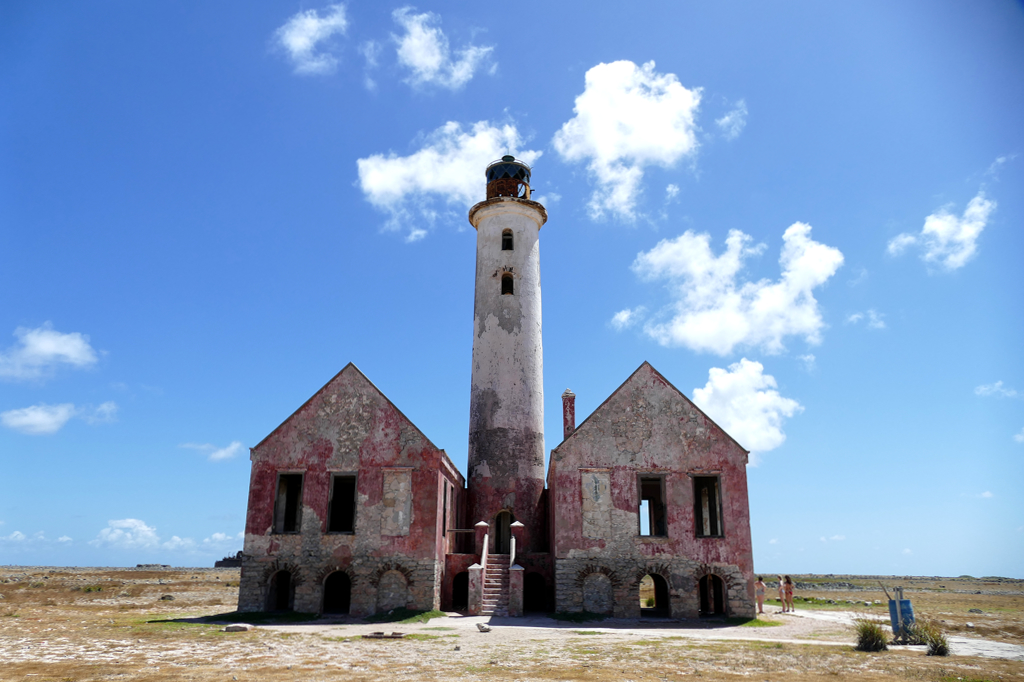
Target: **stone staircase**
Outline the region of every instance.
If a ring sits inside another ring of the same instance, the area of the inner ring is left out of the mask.
[[[510,556],[506,554],[489,554],[487,560],[487,567],[484,577],[483,602],[480,615],[497,616],[507,616],[509,601],[509,564]]]

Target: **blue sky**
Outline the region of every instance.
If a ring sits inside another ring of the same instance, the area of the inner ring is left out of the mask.
[[[627,13],[613,3],[554,3],[510,12],[487,3],[352,3],[336,5],[287,2],[3,3],[0,20],[0,564],[201,565],[240,549],[249,475],[248,451],[351,360],[464,470],[466,456],[475,238],[465,213],[484,194],[483,165],[509,151],[534,164],[534,191],[550,212],[542,239],[547,449],[560,442],[560,393],[571,387],[581,421],[646,359],[753,452],[748,470],[755,566],[762,571],[1024,576],[1024,366],[1020,350],[1024,336],[1024,10],[1013,2],[709,3],[651,2]]]

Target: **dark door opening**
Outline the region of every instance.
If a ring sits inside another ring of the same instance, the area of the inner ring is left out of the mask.
[[[294,603],[294,595],[291,572],[283,570],[275,573],[271,579],[268,595],[267,608],[268,611],[292,611]]]
[[[469,595],[469,576],[468,572],[464,571],[455,575],[452,582],[452,609],[456,611],[463,611],[468,609]]]
[[[348,575],[343,571],[335,571],[328,576],[324,583],[323,614],[349,614],[351,598],[351,581]]]
[[[532,572],[525,575],[524,582],[523,608],[525,612],[550,612],[552,609],[550,600],[548,587],[543,575],[539,573]]]
[[[497,514],[494,521],[493,535],[494,539],[492,551],[496,554],[509,554],[511,550],[511,533],[510,526],[513,521],[512,514],[507,511],[502,511]]]
[[[725,615],[724,583],[722,579],[715,575],[709,574],[701,578],[699,582],[699,614],[702,618],[703,616]]]
[[[658,574],[648,574],[640,581],[640,599],[641,615],[645,617],[670,617],[670,602],[668,584],[665,578]]]

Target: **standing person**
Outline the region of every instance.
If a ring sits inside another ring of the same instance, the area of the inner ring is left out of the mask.
[[[755,584],[755,596],[757,604],[757,614],[764,614],[763,607],[766,591],[766,586],[761,577],[759,575]]]
[[[782,612],[787,612],[784,590],[785,590],[785,586],[783,578],[780,574],[778,577],[778,589],[779,601],[782,607]]]
[[[791,612],[794,611],[793,596],[794,586],[790,576],[786,575],[785,578],[784,594],[786,602],[787,610]]]

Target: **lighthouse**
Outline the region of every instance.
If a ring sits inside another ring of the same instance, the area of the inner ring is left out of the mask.
[[[546,550],[546,514],[543,508],[544,474],[543,396],[543,365],[539,234],[548,217],[544,207],[530,198],[531,167],[509,155],[488,165],[486,199],[472,207],[468,217],[477,234],[468,463],[468,507],[470,523],[487,522],[490,526],[491,552],[507,554],[511,529],[517,529],[520,553]]]

